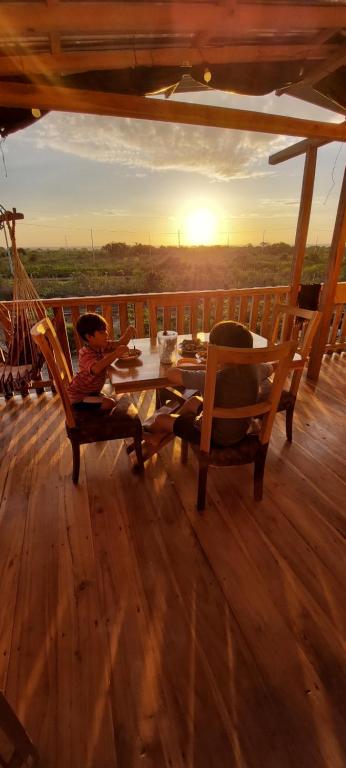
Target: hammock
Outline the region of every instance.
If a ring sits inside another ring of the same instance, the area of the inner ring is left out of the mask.
[[[6,398],[12,397],[14,392],[19,392],[24,396],[28,393],[28,389],[33,380],[41,380],[41,370],[44,360],[42,355],[33,341],[30,332],[31,327],[46,315],[44,307],[19,257],[16,244],[15,229],[16,221],[24,218],[22,213],[17,213],[16,209],[7,212],[0,204],[0,227],[4,232],[8,254],[10,254],[8,239],[8,235],[11,243],[11,263],[13,274],[13,301],[10,313],[5,305],[0,304],[0,322],[5,336],[7,349],[2,354],[3,360],[0,359],[0,393],[4,394]]]

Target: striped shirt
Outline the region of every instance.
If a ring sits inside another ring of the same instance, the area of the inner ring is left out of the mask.
[[[71,403],[83,402],[84,397],[99,393],[104,386],[107,375],[107,368],[98,374],[94,374],[90,371],[93,365],[104,357],[104,351],[101,349],[93,349],[88,346],[83,346],[79,351],[79,358],[78,362],[79,368],[68,387],[68,395]]]

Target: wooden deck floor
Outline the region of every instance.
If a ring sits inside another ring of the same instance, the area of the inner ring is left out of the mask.
[[[177,442],[169,445],[140,478],[130,471],[128,458],[120,442],[88,446],[84,449],[79,487],[74,488],[70,479],[71,459],[60,407],[50,395],[1,405],[0,540],[1,615],[0,620],[0,684],[40,750],[43,768],[267,768],[346,768],[345,583],[346,484],[345,439],[346,356],[325,361],[317,391],[302,382],[292,447],[285,442],[283,415],[277,417],[267,464],[264,501],[256,505],[252,499],[252,469],[210,470],[207,512],[201,518],[195,511],[196,477],[194,459],[181,469]],[[140,402],[143,414],[152,405],[149,392]]]

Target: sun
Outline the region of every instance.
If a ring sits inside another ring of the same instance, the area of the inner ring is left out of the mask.
[[[190,245],[209,245],[215,242],[217,226],[217,222],[215,214],[209,208],[198,208],[189,213],[185,219],[184,232],[186,241]]]

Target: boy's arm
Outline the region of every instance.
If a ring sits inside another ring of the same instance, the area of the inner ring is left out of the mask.
[[[126,347],[130,340],[136,336],[136,329],[132,326],[128,326],[128,327],[122,336],[116,341],[108,341],[106,349],[107,351],[116,350],[119,345],[123,346],[124,344]]]
[[[116,359],[122,357],[128,353],[128,348],[124,345],[118,343],[115,348],[106,354],[99,360],[92,364],[90,368],[91,372],[95,375],[97,375],[107,369],[112,362]]]

